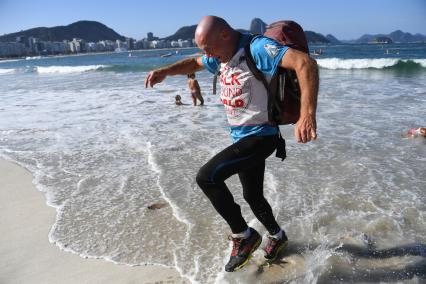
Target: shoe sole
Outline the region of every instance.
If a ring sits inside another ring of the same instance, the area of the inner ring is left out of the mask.
[[[234,269],[232,272],[236,271],[244,267],[252,257],[252,255],[256,249],[260,246],[262,239],[260,238],[256,243],[253,248],[250,252],[249,255],[245,261],[241,264],[235,268]]]
[[[272,262],[276,260],[276,259],[282,250],[283,251],[286,247],[287,249],[288,243],[288,241],[285,242],[278,248],[276,253],[274,257],[269,259],[268,257],[267,259],[265,255],[265,259],[266,258],[268,262]]]

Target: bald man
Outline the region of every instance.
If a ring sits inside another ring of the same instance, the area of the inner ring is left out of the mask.
[[[279,128],[268,120],[267,92],[263,84],[253,76],[244,58],[244,47],[249,43],[251,53],[258,68],[270,79],[279,67],[296,71],[301,90],[301,114],[294,131],[297,141],[303,143],[316,139],[316,108],[318,88],[318,75],[316,62],[306,54],[282,45],[271,39],[262,36],[253,38],[250,34],[243,34],[231,28],[224,19],[214,16],[204,16],[195,30],[195,41],[204,54],[197,58],[189,58],[165,67],[151,71],[144,82],[146,87],[162,82],[168,75],[189,74],[205,69],[214,74],[220,74],[221,93],[220,98],[225,107],[233,143],[209,160],[198,172],[196,181],[217,211],[229,225],[232,232],[231,239],[233,247],[229,261],[225,266],[225,271],[232,272],[243,267],[260,244],[262,238],[256,230],[248,226],[242,215],[240,207],[234,200],[224,180],[237,173],[243,188],[243,195],[257,219],[262,223],[268,232],[266,245],[264,249],[266,259],[272,262],[287,245],[288,241],[287,236],[275,220],[271,207],[263,194],[263,184],[266,158],[272,154],[277,147]]]

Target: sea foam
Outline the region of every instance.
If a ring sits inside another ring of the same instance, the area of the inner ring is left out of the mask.
[[[60,74],[75,73],[80,73],[89,71],[93,71],[98,69],[106,67],[105,65],[89,65],[85,66],[54,66],[44,67],[38,66],[34,68],[36,68],[36,72],[42,74],[49,74],[56,73]]]
[[[0,69],[0,75],[7,74],[11,74],[15,72],[15,69]]]
[[[426,59],[417,59],[407,60],[396,58],[379,58],[373,59],[369,58],[355,59],[326,58],[323,59],[317,59],[318,64],[321,68],[337,70],[338,69],[382,69],[386,68],[399,66],[404,67],[410,67],[410,65],[416,64],[420,67],[426,68]]]

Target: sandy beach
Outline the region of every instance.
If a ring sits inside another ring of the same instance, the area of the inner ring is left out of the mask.
[[[42,193],[36,189],[32,182],[32,174],[25,169],[9,161],[0,160],[0,220],[0,256],[0,283],[126,283],[189,283],[186,279],[181,277],[175,269],[158,266],[132,266],[119,265],[99,259],[84,259],[74,254],[62,251],[48,240],[48,233],[55,219],[55,209],[46,205],[45,199]]]

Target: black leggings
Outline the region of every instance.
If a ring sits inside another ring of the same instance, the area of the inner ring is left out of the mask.
[[[226,221],[229,225],[233,233],[238,233],[242,232],[248,228],[247,224],[242,216],[240,206],[234,202],[234,199],[224,181],[231,176],[238,173],[243,189],[243,196],[250,206],[257,219],[263,224],[270,234],[275,234],[279,232],[280,228],[273,215],[271,207],[263,195],[263,186],[265,166],[265,159],[273,153],[277,146],[278,138],[277,134],[270,136],[252,136],[244,138],[220,152],[204,165],[199,171],[196,178],[197,183],[209,199],[216,210]]]

